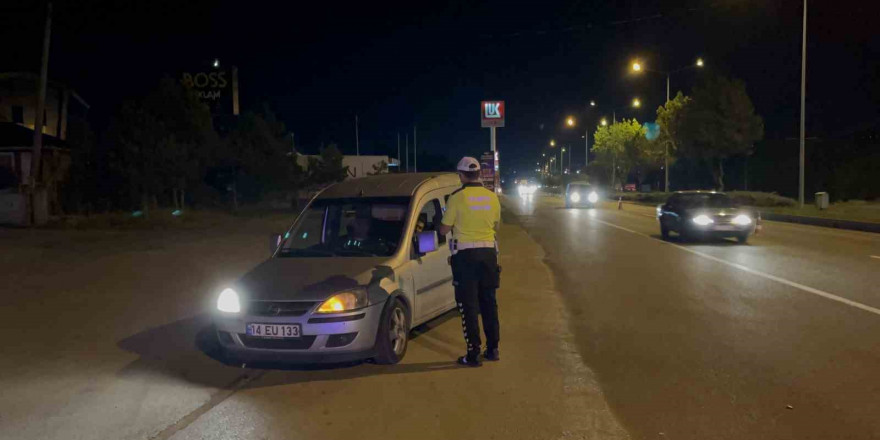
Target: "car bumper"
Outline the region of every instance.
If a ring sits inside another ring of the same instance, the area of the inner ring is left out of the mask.
[[[723,238],[740,236],[744,234],[752,234],[755,228],[754,224],[744,226],[732,225],[718,226],[720,225],[712,225],[704,227],[691,227],[688,229],[688,233],[695,236],[714,237]]]
[[[377,304],[357,311],[343,314],[319,314],[307,313],[301,316],[285,316],[215,315],[214,321],[220,345],[227,354],[239,360],[258,361],[274,361],[290,363],[309,363],[342,362],[369,358],[374,356],[376,338],[384,304]],[[281,324],[301,324],[301,337],[283,339],[263,338],[246,335],[246,328],[248,323]]]

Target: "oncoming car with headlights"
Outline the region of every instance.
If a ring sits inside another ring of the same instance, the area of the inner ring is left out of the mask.
[[[437,233],[447,196],[461,186],[457,175],[448,173],[413,173],[381,175],[349,180],[329,187],[313,198],[286,233],[270,237],[271,257],[218,293],[214,321],[220,345],[225,355],[234,360],[275,361],[298,363],[340,362],[371,358],[378,363],[394,364],[404,357],[411,329],[455,307],[451,271],[446,260],[450,254],[445,238]]]
[[[756,225],[756,216],[751,210],[740,208],[727,194],[711,191],[681,191],[671,195],[665,204],[658,206],[657,213],[662,237],[666,240],[673,231],[679,234],[683,239],[709,237],[734,237],[741,243],[746,243],[749,236],[754,233]]]
[[[588,183],[584,182],[573,182],[566,185],[565,196],[565,204],[566,208],[579,207],[579,206],[591,208],[595,208],[599,200],[599,194],[598,190]]]
[[[527,196],[534,195],[539,188],[538,184],[531,182],[527,179],[523,179],[517,182],[517,191],[520,196]]]

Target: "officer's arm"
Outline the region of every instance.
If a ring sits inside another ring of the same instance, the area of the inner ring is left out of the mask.
[[[446,235],[451,231],[452,227],[441,223],[437,230],[438,230],[438,234],[441,236],[445,236]]]
[[[454,225],[457,214],[457,210],[455,201],[457,196],[454,194],[447,200],[446,207],[446,211],[445,211],[440,224],[437,229],[439,234],[443,236],[447,235],[451,230]]]

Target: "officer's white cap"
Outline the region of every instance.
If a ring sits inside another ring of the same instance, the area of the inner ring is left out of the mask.
[[[471,157],[464,157],[457,163],[457,171],[480,171],[480,164],[475,158]]]

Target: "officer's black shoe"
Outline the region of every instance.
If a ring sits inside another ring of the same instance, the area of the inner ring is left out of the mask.
[[[483,353],[482,355],[485,360],[492,361],[498,361],[500,360],[500,356],[498,348],[490,349],[487,348]]]
[[[458,357],[457,363],[460,365],[470,367],[481,367],[482,363],[478,357],[464,356]]]

